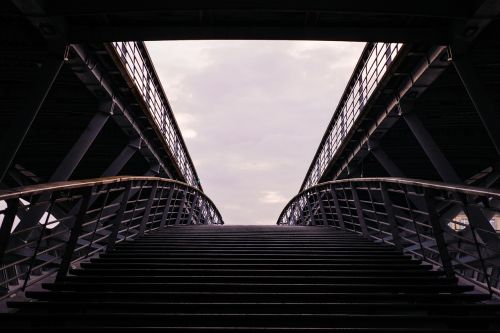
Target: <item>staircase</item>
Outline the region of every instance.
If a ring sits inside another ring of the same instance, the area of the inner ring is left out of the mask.
[[[14,312],[0,317],[0,326],[5,332],[35,329],[39,332],[88,332],[99,329],[115,332],[185,332],[189,331],[210,332],[235,331],[240,332],[450,332],[498,331],[500,327],[500,305],[480,303],[490,296],[474,291],[471,286],[457,284],[456,279],[446,278],[442,272],[432,271],[431,267],[400,253],[392,246],[376,244],[355,234],[324,227],[230,226],[186,226],[172,227],[117,246],[114,250],[73,269],[64,281],[44,284],[45,290],[25,293],[35,301],[8,303]]]

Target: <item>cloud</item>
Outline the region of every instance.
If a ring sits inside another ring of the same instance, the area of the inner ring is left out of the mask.
[[[197,136],[197,132],[195,130],[188,128],[184,128],[186,129],[182,130],[182,135],[183,137],[188,139],[195,138]]]
[[[324,132],[361,52],[364,44],[357,43],[283,41],[170,41],[146,43],[188,147],[191,157],[196,161],[197,171],[205,192],[216,204],[227,224],[274,224],[285,203],[296,194],[299,188]]]
[[[262,195],[259,200],[264,203],[268,204],[272,204],[285,203],[288,201],[286,197],[276,191],[262,191],[261,193]]]

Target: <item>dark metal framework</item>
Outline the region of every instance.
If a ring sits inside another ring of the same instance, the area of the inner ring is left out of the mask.
[[[317,184],[342,145],[351,136],[351,132],[356,126],[358,119],[362,116],[365,106],[380,86],[380,82],[384,80],[385,76],[389,73],[389,69],[394,60],[402,49],[404,45],[395,43],[369,43],[365,47],[334,114],[327,128],[302,185],[301,190]]]
[[[130,77],[135,89],[139,92],[152,119],[160,131],[159,136],[165,140],[171,154],[186,182],[192,186],[200,188],[200,184],[192,161],[165,93],[150,58],[146,47],[143,42],[111,42],[111,51],[114,51],[126,70],[125,74]]]
[[[282,225],[317,226],[329,226],[358,233],[376,241],[394,245],[406,253],[430,263],[445,271],[448,276],[459,276],[486,289],[492,294],[500,295],[500,240],[498,231],[493,228],[488,219],[500,215],[500,191],[492,190],[469,186],[460,186],[437,182],[400,178],[359,178],[325,182],[309,188],[295,196],[286,206],[280,215],[277,224]]]
[[[110,251],[118,243],[173,225],[206,224],[223,224],[222,217],[213,203],[204,193],[192,186],[173,180],[154,177],[106,177],[97,179],[51,183],[18,188],[0,192],[0,289],[0,298],[8,296],[34,283],[54,274],[60,279],[66,275],[70,267],[79,261],[105,251]],[[35,210],[40,207],[47,210],[40,219],[24,227],[19,223],[30,210]]]

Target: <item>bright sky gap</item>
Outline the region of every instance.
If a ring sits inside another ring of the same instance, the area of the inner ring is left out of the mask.
[[[227,224],[275,224],[282,208],[297,192],[334,110],[361,53],[365,43],[293,41],[164,41],[160,42],[147,42],[147,46],[176,117],[206,194],[213,199]]]

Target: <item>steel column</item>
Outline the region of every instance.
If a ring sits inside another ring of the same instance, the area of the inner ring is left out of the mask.
[[[9,244],[9,240],[12,228],[15,220],[19,205],[19,199],[6,200],[7,207],[4,212],[4,214],[0,229],[0,267],[2,267],[3,261],[4,256],[6,251]]]
[[[191,204],[190,211],[188,218],[188,224],[191,224],[192,222],[192,220],[193,214],[195,210],[196,204],[198,198],[198,194],[199,193],[195,192],[194,197]]]
[[[32,85],[28,90],[26,98],[20,107],[13,122],[9,125],[3,134],[3,138],[0,144],[0,182],[3,180],[26,136],[30,128],[45,100],[62,67],[64,60],[64,49],[61,48],[56,54],[49,55],[43,62],[37,76],[33,81]]]
[[[61,263],[57,272],[56,281],[61,281],[66,275],[70,266],[76,245],[79,237],[81,233],[82,228],[89,204],[90,199],[92,191],[92,188],[90,188],[83,193],[80,207],[74,224],[71,229],[69,238],[66,244],[64,252],[61,258]]]
[[[391,198],[390,197],[385,184],[380,183],[381,196],[383,201],[385,210],[387,214],[387,221],[390,226],[394,244],[400,250],[404,249],[403,248],[400,235],[398,226]]]
[[[323,225],[328,226],[328,222],[326,214],[324,209],[322,196],[319,190],[319,189],[316,188],[316,193],[318,197],[318,206],[319,204],[321,214],[323,218]]]
[[[367,237],[369,236],[369,234],[364,217],[363,210],[362,210],[357,191],[354,184],[352,182],[351,185],[351,191],[353,199],[353,201],[355,205],[359,224],[361,228],[363,235]]]
[[[158,182],[155,182],[152,187],[150,195],[148,199],[142,220],[139,228],[139,232],[138,236],[140,236],[144,235],[144,230],[145,232],[147,222],[149,219],[152,205],[155,198],[158,185]]]
[[[343,215],[341,211],[337,195],[336,196],[335,188],[332,187],[330,192],[331,192],[335,207],[337,215],[339,222],[339,227],[343,230],[345,230],[345,226],[343,218]]]
[[[118,236],[119,228],[123,220],[124,214],[126,210],[129,199],[131,195],[131,191],[132,183],[128,182],[125,186],[124,192],[121,196],[121,199],[119,209],[112,223],[112,227],[111,232],[108,238],[108,242],[106,252],[113,250]]]
[[[442,264],[447,277],[451,278],[455,277],[455,274],[450,255],[448,251],[446,242],[444,236],[444,232],[441,226],[437,212],[427,191],[424,195],[426,208],[428,215],[430,224],[431,224],[435,241],[439,252]],[[422,246],[422,252],[424,251]]]
[[[428,131],[427,131],[415,112],[409,112],[402,114],[408,126],[433,165],[440,176],[444,181],[452,183],[462,183],[461,179],[450,163],[437,145]]]
[[[177,213],[176,222],[175,220],[175,225],[179,225],[180,223],[180,219],[183,212],[184,207],[186,198],[186,192],[183,191],[182,194],[182,198],[180,203],[179,204],[179,208]]]
[[[170,205],[175,188],[175,187],[173,184],[172,187],[170,189],[168,197],[162,217],[159,227],[161,229],[165,227],[166,221],[170,207]]]
[[[311,194],[305,198],[306,202],[309,212],[310,217],[310,221],[311,225],[315,226],[316,224],[316,222],[314,216],[314,212],[309,198],[312,196]]]

